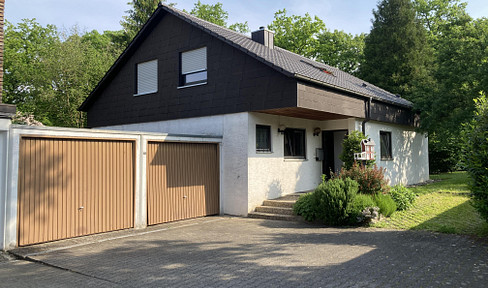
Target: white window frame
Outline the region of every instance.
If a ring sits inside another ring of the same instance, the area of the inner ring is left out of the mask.
[[[138,96],[156,93],[158,92],[158,59],[141,62],[136,64],[135,87],[134,96]],[[142,91],[141,86],[143,86],[142,84],[149,86]],[[148,82],[147,79],[143,79],[149,76],[153,78],[148,80],[153,82]],[[142,78],[146,83],[141,83]]]
[[[178,88],[183,88],[197,86],[207,84],[208,75],[207,72],[207,47],[201,47],[201,48],[185,51],[180,53],[180,61],[179,84],[180,84]],[[188,76],[193,76],[197,75],[201,76],[205,76],[200,80],[190,82],[186,81]],[[192,61],[195,63],[183,63],[186,61]],[[203,55],[203,59],[197,57],[202,57]],[[187,56],[185,59],[185,54]]]

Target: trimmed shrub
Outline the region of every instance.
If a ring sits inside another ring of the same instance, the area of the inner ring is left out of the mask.
[[[354,153],[361,153],[361,141],[368,138],[360,131],[353,131],[345,137],[343,141],[343,150],[339,157],[340,160],[343,161],[343,165],[345,169],[350,169],[355,162],[354,157]],[[369,160],[365,162],[367,167],[371,167],[375,164],[375,160]]]
[[[315,203],[313,193],[306,193],[308,194],[301,195],[294,205],[293,207],[293,211],[296,215],[300,215],[307,221],[313,221],[316,219],[317,215],[317,207]]]
[[[397,210],[401,211],[410,208],[415,200],[416,196],[415,193],[402,185],[396,185],[391,188],[389,194],[396,204],[397,206]]]
[[[390,195],[386,194],[378,194],[374,196],[374,201],[376,204],[376,206],[380,208],[380,212],[383,216],[388,217],[389,217],[397,210],[397,206],[395,201],[394,201]]]
[[[470,189],[472,193],[472,202],[474,207],[485,220],[488,221],[488,102],[486,95],[482,94],[479,98],[475,99],[476,108],[474,117],[471,122],[464,126],[462,138],[464,142],[463,147],[464,156],[463,163],[467,170],[468,174],[472,180],[470,184]]]
[[[367,207],[372,207],[376,206],[375,202],[374,202],[372,197],[370,195],[362,194],[357,194],[353,201],[349,212],[350,216],[350,223],[355,223],[357,222],[357,218],[361,216],[361,212]]]
[[[317,207],[317,218],[329,225],[340,225],[348,223],[349,221],[351,207],[358,190],[358,183],[353,180],[348,178],[344,179],[332,179],[319,185],[313,193]]]
[[[389,188],[387,180],[384,177],[385,168],[379,168],[375,165],[372,167],[367,167],[354,163],[351,169],[341,169],[338,175],[333,175],[333,178],[338,178],[343,179],[349,178],[356,181],[359,185],[359,193],[363,194],[374,195],[388,192]]]

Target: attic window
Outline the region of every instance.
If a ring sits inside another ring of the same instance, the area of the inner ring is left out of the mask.
[[[158,60],[153,60],[145,62],[136,64],[136,79],[135,96],[153,93],[157,92],[158,88],[158,66],[157,68]]]
[[[180,71],[180,86],[189,86],[199,84],[205,84],[207,80],[207,51],[206,47],[180,53],[180,62],[181,66]]]

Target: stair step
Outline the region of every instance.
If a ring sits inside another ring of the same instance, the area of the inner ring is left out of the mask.
[[[290,215],[294,215],[293,213],[293,209],[291,208],[278,207],[270,206],[258,206],[257,208],[256,206],[255,212],[269,213],[271,214]]]
[[[300,221],[300,217],[299,216],[287,215],[283,215],[267,213],[257,212],[250,212],[249,214],[248,212],[248,217],[251,218],[265,219],[274,220],[295,221]]]
[[[281,207],[284,208],[293,208],[294,205],[296,201],[290,200],[266,200],[263,202],[263,206]]]

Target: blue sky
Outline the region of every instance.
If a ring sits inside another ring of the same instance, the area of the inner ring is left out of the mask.
[[[269,24],[273,19],[274,13],[281,9],[286,8],[289,14],[303,15],[308,12],[312,15],[316,15],[324,21],[328,29],[336,29],[355,34],[363,32],[369,32],[371,25],[372,11],[377,5],[378,0],[285,0],[281,1],[261,0],[203,0],[200,2],[212,4],[222,1],[224,10],[229,12],[229,23],[248,21],[251,30],[256,30],[261,26]],[[89,31],[95,29],[100,31],[109,30],[119,30],[122,17],[129,8],[127,4],[128,0],[6,0],[6,19],[11,22],[16,23],[25,18],[36,18],[41,25],[53,24],[60,28],[69,28],[77,24],[82,30]],[[473,18],[488,17],[488,5],[486,0],[468,0],[467,11]],[[191,10],[196,0],[174,0],[168,2],[176,2],[178,9]]]

